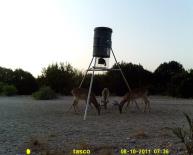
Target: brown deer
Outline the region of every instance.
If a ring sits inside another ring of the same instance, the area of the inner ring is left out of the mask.
[[[88,89],[82,88],[73,88],[71,92],[74,97],[74,100],[72,106],[71,105],[70,110],[73,105],[73,107],[75,112],[77,112],[78,108],[78,106],[79,100],[83,100],[87,101],[88,93]],[[91,92],[90,97],[89,105],[90,104],[91,106],[91,103],[94,105],[97,110],[99,116],[100,114],[100,104],[98,104],[97,100],[94,94]]]
[[[109,95],[110,93],[108,88],[104,88],[102,91],[102,93],[101,104],[102,102],[105,110],[107,109],[107,104],[109,101]]]
[[[138,105],[136,101],[136,99],[142,99],[145,104],[144,113],[148,108],[149,113],[150,111],[150,101],[148,100],[147,93],[148,93],[147,89],[137,88],[135,89],[134,89],[124,95],[119,105],[119,112],[122,113],[122,110],[125,103],[127,102],[127,107],[129,106],[131,102],[134,102],[135,103],[137,108],[139,109]]]

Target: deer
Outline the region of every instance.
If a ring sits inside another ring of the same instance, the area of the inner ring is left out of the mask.
[[[120,103],[119,104],[119,112],[122,113],[122,110],[125,103],[127,102],[127,107],[129,106],[131,102],[134,102],[135,103],[137,108],[139,109],[139,107],[136,101],[136,99],[142,99],[145,104],[144,111],[145,113],[147,109],[149,113],[150,111],[150,101],[149,101],[147,96],[148,92],[148,90],[143,88],[144,89],[140,88],[135,88],[137,89],[134,89],[127,93],[123,96]]]
[[[71,92],[74,97],[73,103],[71,107],[70,107],[68,111],[70,110],[73,105],[73,107],[75,112],[79,111],[78,106],[79,100],[85,100],[87,102],[88,93],[88,89],[82,88],[73,88]],[[96,109],[98,113],[99,116],[100,114],[100,105],[97,101],[96,97],[95,97],[94,93],[91,92],[90,97],[89,105],[91,105],[91,103],[93,104]]]
[[[110,92],[108,88],[104,88],[102,91],[101,104],[102,102],[105,110],[107,109],[107,104],[109,101],[109,96]]]

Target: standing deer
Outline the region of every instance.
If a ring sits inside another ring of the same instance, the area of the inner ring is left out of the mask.
[[[71,92],[74,97],[74,100],[72,106],[71,105],[70,110],[73,105],[73,107],[75,112],[77,112],[77,109],[79,112],[78,107],[79,100],[83,100],[87,101],[88,94],[88,90],[84,88],[73,88]],[[89,105],[90,104],[91,106],[91,103],[94,105],[97,110],[99,116],[100,114],[100,104],[98,104],[97,100],[94,94],[91,92],[90,97]]]
[[[144,113],[148,108],[149,113],[150,111],[150,101],[148,100],[147,93],[148,93],[147,89],[146,89],[136,88],[138,89],[134,89],[124,95],[119,105],[119,112],[122,113],[122,109],[125,103],[128,102],[127,104],[127,108],[129,106],[131,102],[134,102],[135,103],[137,108],[139,109],[138,105],[136,101],[136,99],[142,99],[145,104]]]
[[[110,93],[108,88],[104,88],[102,91],[102,95],[101,104],[102,102],[105,109],[106,111],[107,107],[107,103],[109,102],[109,95]]]

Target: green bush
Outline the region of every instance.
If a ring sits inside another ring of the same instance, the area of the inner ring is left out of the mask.
[[[5,84],[2,88],[2,92],[1,93],[2,95],[11,96],[16,95],[17,91],[16,87],[13,85],[9,85]]]
[[[5,84],[2,82],[0,82],[0,95],[3,91],[3,88]]]
[[[33,97],[38,100],[48,100],[57,98],[56,93],[49,87],[46,86],[42,87],[39,89],[40,90],[32,94]]]

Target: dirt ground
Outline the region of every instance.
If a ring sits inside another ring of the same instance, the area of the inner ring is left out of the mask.
[[[95,109],[89,108],[88,113],[87,120],[83,122],[83,115],[85,106],[85,102],[80,102],[80,107],[81,113],[77,114],[74,113],[73,108],[70,112],[66,112],[72,103],[73,98],[70,96],[60,97],[56,100],[44,101],[37,101],[29,96],[17,96],[15,97],[0,97],[0,155],[24,155],[26,148],[31,148],[31,154],[37,154],[43,150],[46,155],[46,150],[50,150],[49,154],[71,154],[73,149],[90,149],[91,154],[106,154],[103,152],[110,152],[108,154],[120,154],[121,149],[127,149],[128,153],[126,154],[140,154],[138,153],[132,153],[132,151],[145,149],[148,153],[142,153],[145,154],[156,154],[155,151],[162,151],[160,154],[164,154],[163,152],[168,150],[171,154],[182,154],[184,146],[179,143],[177,138],[173,135],[171,131],[166,128],[171,127],[181,127],[187,124],[183,112],[187,113],[193,118],[193,100],[189,99],[177,99],[168,97],[154,96],[150,96],[151,108],[151,112],[147,113],[137,110],[134,104],[131,106],[121,114],[119,114],[118,107],[113,105],[114,100],[120,101],[120,97],[111,97],[107,112],[103,108],[100,116],[98,116]],[[143,109],[145,105],[141,104],[139,108]],[[51,153],[55,151],[59,153]]]

